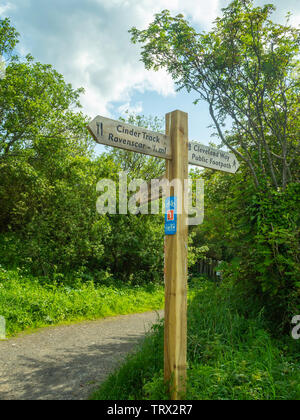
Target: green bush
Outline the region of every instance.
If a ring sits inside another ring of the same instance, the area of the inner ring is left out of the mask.
[[[232,264],[227,273],[236,278],[240,289],[244,288],[244,294],[253,301],[259,299],[267,317],[272,323],[275,331],[288,329],[293,316],[300,312],[300,248],[299,244],[300,228],[300,215],[299,211],[300,197],[300,184],[290,184],[285,191],[277,191],[271,190],[267,193],[254,195],[247,211],[249,228],[253,239],[249,244],[247,249],[243,249],[237,259],[238,263]]]
[[[92,280],[94,275],[80,272],[70,278],[66,278],[61,275],[57,276],[56,280],[45,278],[37,278],[30,275],[22,275],[19,270],[6,270],[0,266],[0,315],[6,319],[8,336],[30,329],[74,321],[85,320],[91,320],[109,316],[157,310],[163,308],[164,292],[162,287],[152,284],[142,287],[135,287],[113,280],[104,273],[98,272],[97,284]],[[85,278],[81,279],[83,273]]]
[[[292,317],[300,312],[300,246],[299,242],[300,224],[300,183],[288,184],[285,190],[280,189],[274,190],[267,184],[259,191],[250,183],[244,168],[241,168],[234,178],[227,174],[217,173],[206,171],[202,175],[205,180],[205,218],[203,224],[194,228],[193,247],[208,245],[207,256],[224,261],[222,269],[224,278],[229,279],[244,303],[245,314],[251,313],[253,307],[259,306],[269,320],[274,333],[288,330]]]

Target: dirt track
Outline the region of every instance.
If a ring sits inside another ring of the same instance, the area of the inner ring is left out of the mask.
[[[151,324],[157,320],[159,316],[163,316],[163,311],[114,317],[98,321],[86,322],[74,325],[43,329],[35,333],[0,342],[0,400],[86,400],[92,391],[97,387],[128,353],[134,349],[150,328]]]

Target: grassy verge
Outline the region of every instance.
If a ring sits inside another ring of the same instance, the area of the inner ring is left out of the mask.
[[[109,316],[142,312],[163,308],[164,296],[163,287],[152,285],[135,287],[118,283],[118,286],[108,285],[95,285],[92,281],[86,282],[76,281],[76,286],[66,286],[32,277],[22,275],[16,270],[6,270],[0,267],[0,315],[6,319],[7,335],[9,337],[23,331],[72,321],[91,320]]]
[[[230,286],[223,285],[219,288],[208,282],[198,283],[198,288],[190,299],[188,314],[188,360],[189,364],[188,375],[187,399],[196,400],[300,400],[300,343],[288,336],[277,339],[272,338],[264,321],[262,313],[254,313],[246,318],[241,309],[242,302],[237,299]],[[120,369],[111,375],[108,379],[91,398],[98,400],[107,400],[150,399],[156,400],[168,398],[163,382],[163,324],[155,325],[153,333],[148,336],[136,354],[130,355]]]

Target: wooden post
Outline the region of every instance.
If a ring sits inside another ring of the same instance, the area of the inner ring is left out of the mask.
[[[187,350],[187,279],[188,271],[187,266],[188,234],[187,215],[185,211],[184,200],[184,193],[181,197],[177,197],[182,201],[181,205],[182,213],[177,215],[177,234],[165,237],[165,308],[164,361],[165,382],[170,382],[170,396],[172,400],[177,400],[185,398],[186,386]],[[166,161],[166,177],[171,181],[175,179],[179,179],[184,187],[184,180],[188,178],[188,114],[180,111],[175,111],[166,115],[166,135],[170,135],[172,147],[172,160]],[[174,196],[174,188],[171,188],[170,195]]]

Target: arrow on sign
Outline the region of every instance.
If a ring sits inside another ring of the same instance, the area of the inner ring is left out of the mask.
[[[218,149],[203,145],[197,142],[191,141],[189,144],[189,163],[193,165],[201,166],[207,168],[223,171],[223,172],[236,173],[240,165],[236,158],[234,154],[227,152]]]
[[[91,134],[98,143],[131,151],[154,156],[166,159],[171,159],[172,155],[171,150],[171,142],[170,137],[160,133],[150,131],[142,127],[133,126],[120,121],[114,120],[99,116],[98,116],[88,125],[88,129]]]
[[[88,126],[88,130],[98,143],[131,151],[170,160],[172,158],[171,141],[170,136],[148,130],[142,127],[135,126],[119,121],[100,116],[97,116]],[[236,159],[235,155],[218,149],[206,146],[194,141],[189,141],[189,152],[188,159],[190,164],[231,173],[236,173],[240,165]]]

